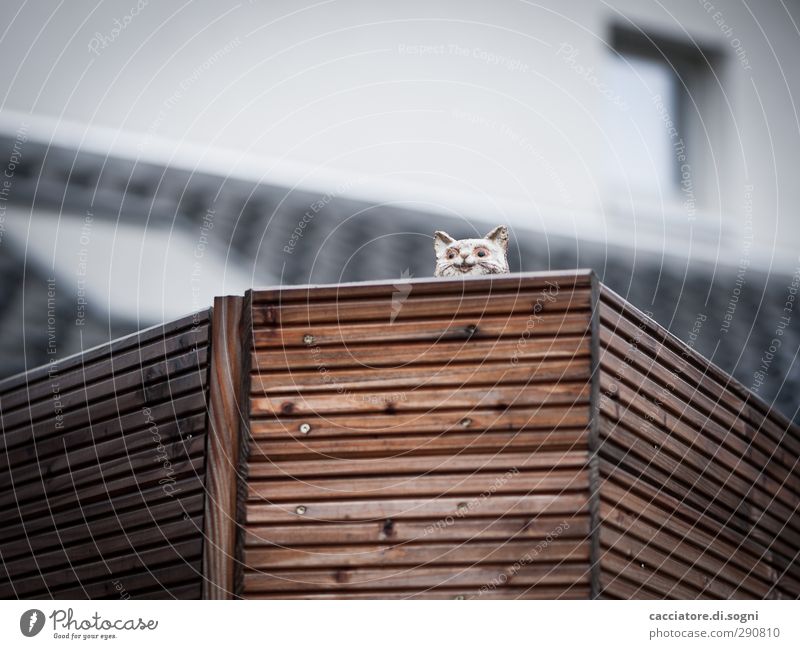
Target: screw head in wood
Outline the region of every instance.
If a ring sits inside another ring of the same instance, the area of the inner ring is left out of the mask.
[[[307,509],[304,505],[300,505],[296,507],[295,512],[295,513],[299,515],[303,515],[306,513]]]
[[[303,341],[306,345],[310,345],[314,343],[314,336],[309,334],[307,334],[303,336]]]
[[[464,596],[462,595],[457,595],[452,599],[457,600],[464,600]]]
[[[472,420],[469,418],[465,418],[460,421],[460,425],[465,428],[469,427],[472,423]]]
[[[305,435],[311,432],[311,425],[307,423],[303,423],[299,425],[299,432]]]

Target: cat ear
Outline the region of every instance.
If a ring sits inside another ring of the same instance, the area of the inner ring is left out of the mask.
[[[484,238],[500,246],[506,252],[508,245],[508,231],[506,225],[500,225],[488,233]]]
[[[450,245],[456,241],[449,235],[445,232],[441,231],[436,231],[434,234],[434,245],[435,251],[437,256],[441,255]]]

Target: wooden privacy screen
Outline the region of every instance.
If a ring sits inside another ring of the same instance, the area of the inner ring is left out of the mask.
[[[201,597],[202,583],[201,565],[204,485],[207,371],[210,315],[208,311],[151,329],[0,382],[0,419],[3,443],[0,462],[0,598]]]
[[[797,427],[604,286],[588,270],[447,280],[419,280],[263,290],[216,299],[212,313],[151,330],[59,364],[58,386],[64,425],[57,428],[47,367],[0,383],[4,446],[0,477],[7,526],[0,530],[1,594],[7,597],[120,596],[120,586],[131,596],[232,598],[587,598],[591,597],[800,598],[800,473],[800,432]],[[149,419],[156,422],[180,491],[167,494]]]
[[[584,274],[507,277],[487,281],[439,281],[251,292],[253,332],[250,401],[250,442],[247,457],[247,499],[244,509],[243,580],[236,586],[243,597],[463,597],[481,595],[485,597],[586,597],[590,596],[589,423],[591,360],[591,276]]]
[[[598,308],[600,353],[596,405],[600,514],[596,536],[600,594],[610,597],[751,598],[800,597],[800,438],[799,429],[719,369],[601,285]]]

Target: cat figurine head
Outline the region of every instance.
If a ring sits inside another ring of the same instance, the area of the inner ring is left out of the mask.
[[[436,231],[434,235],[434,245],[436,257],[435,277],[446,277],[471,276],[491,274],[508,273],[509,269],[507,258],[508,232],[506,226],[500,225],[480,239],[466,239],[456,240],[446,233],[441,231]]]

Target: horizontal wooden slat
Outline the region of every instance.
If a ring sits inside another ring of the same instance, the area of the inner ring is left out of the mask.
[[[543,565],[530,564],[520,567],[510,578],[507,571],[511,568],[495,567],[440,567],[408,568],[398,567],[359,569],[292,570],[269,574],[245,570],[244,585],[245,593],[264,591],[287,591],[340,589],[345,586],[351,589],[447,587],[474,587],[478,596],[478,590],[504,578],[514,586],[524,585],[531,586],[570,585],[581,583],[588,580],[588,570],[583,564],[556,563]]]
[[[567,312],[529,315],[513,315],[449,318],[434,318],[418,321],[400,321],[357,324],[317,324],[310,328],[305,326],[259,327],[253,330],[253,342],[256,349],[295,347],[308,347],[307,336],[313,336],[312,345],[349,345],[363,343],[391,343],[417,341],[496,339],[506,337],[528,339],[545,334],[575,335],[583,333],[589,328],[590,312],[568,311]]]
[[[398,279],[380,282],[375,281],[320,285],[283,286],[249,291],[249,297],[254,305],[276,302],[317,302],[348,299],[361,301],[365,298],[390,298],[398,292],[408,295],[436,295],[481,293],[513,290],[535,291],[555,286],[563,290],[573,287],[589,287],[593,272],[584,268],[572,271],[542,271],[491,276],[456,278]]]
[[[201,591],[201,567],[199,554],[175,564],[169,564],[162,567],[154,567],[112,577],[105,573],[95,581],[83,580],[78,585],[74,582],[52,589],[48,593],[37,595],[38,598],[51,597],[57,599],[96,599],[107,598],[120,599],[120,593],[115,582],[119,583],[132,598],[169,598],[174,595],[184,597],[187,592],[195,594],[191,598],[199,598]]]
[[[506,563],[523,562],[528,563],[589,560],[589,545],[587,540],[555,540],[548,543],[534,540],[513,540],[501,544],[484,542],[411,544],[366,546],[309,546],[299,549],[272,548],[264,549],[249,549],[245,551],[245,563],[251,570],[265,570],[295,568],[307,569],[324,567],[391,566],[416,566],[454,564]]]
[[[333,461],[327,459],[275,462],[250,462],[247,478],[252,481],[273,478],[305,478],[328,476],[351,476],[368,475],[393,476],[408,474],[425,474],[435,472],[473,472],[477,470],[544,470],[560,468],[582,469],[588,462],[587,454],[581,451],[571,452],[549,452],[513,454],[470,454],[466,452],[447,456],[346,460]]]
[[[366,521],[389,518],[413,518],[457,516],[461,515],[478,516],[544,514],[574,514],[583,512],[587,506],[587,496],[583,494],[548,495],[494,496],[481,498],[476,494],[471,505],[469,497],[445,498],[418,500],[411,499],[346,501],[338,502],[299,502],[276,505],[266,504],[251,504],[247,506],[246,519],[247,524],[275,522],[291,522],[315,520],[324,521]]]
[[[575,357],[567,359],[546,359],[518,364],[503,362],[495,363],[490,357],[474,364],[463,365],[447,362],[438,367],[412,365],[394,368],[372,368],[366,373],[363,368],[331,368],[326,371],[293,369],[287,372],[278,372],[272,368],[253,372],[251,380],[251,395],[256,396],[271,396],[275,394],[307,394],[324,391],[340,393],[346,391],[354,392],[365,390],[417,388],[444,386],[460,387],[474,385],[495,385],[503,383],[516,383],[554,381],[588,380],[590,373],[590,357]]]
[[[591,591],[588,585],[544,587],[540,585],[533,585],[526,587],[516,587],[502,586],[492,589],[482,590],[450,588],[422,588],[414,590],[395,589],[383,591],[375,590],[308,592],[293,593],[289,592],[281,592],[273,594],[257,593],[247,593],[247,599],[290,599],[316,600],[347,599],[428,600],[452,600],[456,599],[491,600],[559,600],[570,599],[581,600],[590,598]]]
[[[360,367],[365,370],[380,367],[397,367],[417,363],[451,363],[482,362],[490,358],[493,362],[524,363],[546,359],[570,359],[589,354],[589,336],[558,336],[530,339],[523,344],[518,341],[486,341],[411,343],[392,348],[390,353],[386,346],[370,344],[345,348],[330,347],[299,349],[293,348],[276,351],[261,351],[253,354],[252,365],[255,371],[293,370],[344,367]]]
[[[584,429],[560,429],[556,431],[541,431],[500,434],[477,434],[471,438],[461,435],[445,435],[434,437],[405,435],[374,438],[355,438],[351,440],[327,439],[322,440],[261,442],[252,452],[262,454],[253,461],[267,457],[274,462],[311,460],[327,457],[333,460],[365,458],[376,459],[401,455],[409,458],[428,455],[440,457],[450,451],[476,453],[533,452],[553,450],[569,451],[586,449],[588,445],[588,431]],[[498,447],[494,442],[502,442]]]
[[[534,292],[516,292],[457,295],[452,296],[410,297],[404,301],[400,307],[390,299],[367,299],[351,301],[296,303],[253,307],[252,315],[254,327],[268,327],[292,325],[339,324],[347,322],[399,322],[447,314],[448,319],[472,316],[509,315],[536,315],[548,313],[587,309],[591,300],[590,289],[574,289],[569,288],[546,297]]]
[[[604,393],[600,398],[600,409],[609,420],[628,422],[628,426],[650,441],[674,453],[682,462],[697,457],[696,464],[705,467],[705,471],[726,482],[745,485],[748,492],[755,486],[759,486],[767,493],[796,501],[798,497],[794,491],[800,484],[797,478],[792,479],[774,465],[770,466],[768,458],[729,435],[724,435],[719,443],[715,438],[718,431],[715,425],[707,425],[684,415],[686,411],[657,415],[660,411],[661,397],[644,392],[644,378],[640,388],[634,388],[605,377],[600,381],[607,391],[614,391],[611,398]],[[758,469],[755,465],[759,459],[762,463]]]
[[[266,482],[249,481],[248,498],[254,502],[276,502],[308,499],[318,500],[344,498],[375,498],[470,495],[488,492],[500,494],[505,493],[563,493],[567,491],[584,489],[588,478],[584,471],[547,469],[539,472],[522,471],[511,474],[499,472],[485,472],[469,474],[455,474],[361,478],[318,478],[302,480],[273,480]]]
[[[382,415],[374,414],[369,417],[353,415],[334,415],[305,417],[301,420],[275,417],[253,418],[250,423],[250,432],[255,440],[292,437],[314,439],[320,437],[348,437],[352,436],[417,433],[436,433],[499,430],[523,430],[550,429],[555,427],[582,426],[588,424],[588,409],[584,404],[558,405],[543,404],[539,407],[500,410],[471,408],[453,412],[432,411],[423,414],[398,412],[392,415]],[[299,430],[303,422],[311,427],[306,435]]]
[[[563,381],[555,383],[492,386],[472,388],[438,388],[403,392],[387,391],[340,395],[335,394],[305,395],[297,397],[251,398],[251,412],[253,416],[280,415],[306,416],[316,414],[337,414],[351,412],[371,413],[386,412],[429,411],[435,409],[493,408],[501,410],[516,406],[527,407],[540,404],[569,404],[589,400],[590,385],[584,381],[570,382]]]
[[[376,458],[402,456],[407,459],[424,455],[437,455],[463,453],[495,453],[541,452],[551,450],[588,450],[588,429],[559,428],[554,430],[503,432],[476,432],[465,434],[458,433],[415,435],[402,432],[398,435],[359,436],[350,438],[334,437],[320,439],[310,438],[268,441],[261,441],[251,446],[250,460],[257,462],[268,459],[274,462],[283,462],[300,458],[315,459],[326,457],[330,460],[349,458]]]
[[[542,539],[560,529],[559,538],[587,538],[589,533],[589,516],[548,516],[536,515],[532,517],[511,517],[482,519],[456,518],[450,524],[438,524],[438,520],[398,520],[388,519],[370,522],[326,523],[315,522],[295,525],[252,525],[247,527],[244,542],[246,547],[280,546],[285,547],[326,544],[330,545],[420,541],[440,542],[444,541],[499,540],[530,538]]]

